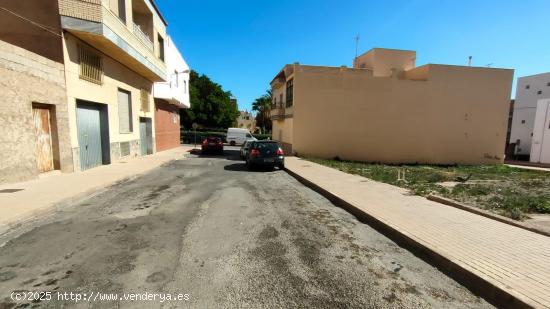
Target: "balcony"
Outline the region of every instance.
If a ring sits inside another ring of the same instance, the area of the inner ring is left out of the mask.
[[[284,108],[286,107],[274,107],[270,112],[271,121],[272,120],[282,120],[288,118],[292,118],[293,116],[293,114],[292,107]]]
[[[153,43],[147,34],[146,34],[142,31],[140,26],[134,23],[132,23],[133,27],[133,31],[134,33],[143,44],[152,51],[154,50]]]
[[[159,26],[154,26],[153,19],[157,18],[161,19],[149,0],[132,0],[132,20],[126,20],[126,8],[118,8],[118,13],[101,0],[88,0],[84,2],[80,0],[59,0],[61,20],[63,29],[110,57],[126,66],[143,77],[153,82],[166,82],[166,64],[155,55],[153,40],[155,29],[161,33],[165,33],[165,24],[161,22]]]

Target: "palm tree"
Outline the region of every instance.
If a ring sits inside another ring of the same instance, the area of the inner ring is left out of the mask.
[[[262,133],[267,131],[271,131],[272,124],[271,122],[270,115],[272,100],[272,94],[271,90],[267,90],[265,94],[258,98],[256,98],[252,105],[252,110],[257,111],[256,119],[256,123],[257,127],[262,128]]]

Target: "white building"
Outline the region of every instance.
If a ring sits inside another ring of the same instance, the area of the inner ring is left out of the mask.
[[[155,120],[156,150],[160,151],[180,146],[180,109],[190,107],[189,90],[189,83],[190,69],[188,65],[172,40],[168,35],[165,43],[166,65],[166,82],[158,82],[153,85],[153,94],[155,105]]]
[[[550,99],[542,99],[538,101],[535,118],[530,158],[530,162],[550,164]]]
[[[189,77],[190,69],[177,47],[169,36],[165,44],[166,50],[166,62],[167,82],[158,82],[154,84],[154,98],[168,101],[169,103],[177,105],[181,108],[190,108],[189,93]]]
[[[518,155],[529,156],[531,153],[535,124],[535,120],[537,111],[537,104],[540,99],[546,99],[550,98],[550,73],[529,76],[518,78],[512,125],[510,143],[516,143],[515,154]]]

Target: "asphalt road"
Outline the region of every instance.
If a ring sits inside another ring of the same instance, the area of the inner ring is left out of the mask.
[[[50,214],[23,224],[0,238],[0,308],[24,307],[167,308],[218,308],[222,307],[277,308],[306,307],[321,308],[482,308],[490,305],[438,271],[321,196],[302,185],[283,171],[247,171],[234,150],[227,150],[225,156],[217,157],[190,155],[188,159],[171,162],[145,175],[119,183],[77,203],[62,205]],[[152,298],[144,293],[158,293],[155,300],[83,301],[84,296],[107,297],[96,293],[120,293],[117,297],[132,297],[128,293],[138,293],[135,297]],[[14,292],[51,291],[51,301],[44,293],[41,301],[12,301],[10,295]],[[161,302],[161,293],[165,293],[188,300]],[[74,293],[73,300],[58,300],[70,296],[63,292]],[[83,298],[77,302],[76,295]]]

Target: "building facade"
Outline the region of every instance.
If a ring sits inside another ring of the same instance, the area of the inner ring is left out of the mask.
[[[1,124],[0,145],[0,183],[22,181],[35,178],[41,173],[56,170],[67,172],[73,172],[64,70],[63,62],[62,37],[57,1],[21,1],[1,0],[0,23],[0,90],[2,97],[0,104],[0,120]]]
[[[537,110],[538,101],[542,99],[550,99],[550,73],[544,73],[535,75],[522,77],[518,78],[516,91],[516,95],[511,131],[510,143],[513,144],[514,152],[515,156],[519,158],[528,159],[531,153],[532,141],[534,133],[535,121]]]
[[[513,70],[430,64],[415,67],[416,52],[412,51],[374,49],[355,59],[353,68],[341,67],[308,66],[298,64],[286,65],[272,81],[273,107],[271,116],[273,121],[273,138],[281,143],[287,153],[331,159],[337,157],[347,160],[390,163],[471,164],[484,164],[499,163],[503,161],[507,126],[506,117],[508,112],[513,74]]]
[[[239,114],[237,118],[237,127],[240,128],[247,129],[252,133],[256,131],[256,123],[255,118],[253,114],[247,111],[239,111]]]
[[[149,0],[59,0],[59,10],[63,32],[63,53],[65,68],[69,122],[72,152],[75,169],[83,170],[106,164],[128,157],[155,153],[155,130],[154,103],[152,95],[153,83],[166,81],[166,23],[153,2]]]
[[[536,163],[550,164],[550,99],[540,99],[537,103],[533,132],[532,145],[530,155],[530,161]]]
[[[156,150],[160,151],[169,149],[180,146],[180,109],[190,108],[189,89],[189,81],[190,71],[189,67],[176,46],[169,36],[166,45],[166,54],[167,82],[159,82],[155,83],[153,92],[155,108],[155,124]]]

